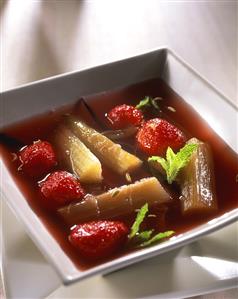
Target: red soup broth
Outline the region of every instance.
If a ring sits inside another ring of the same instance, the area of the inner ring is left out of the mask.
[[[163,211],[159,218],[146,220],[145,226],[159,230],[174,230],[176,234],[180,234],[206,222],[237,207],[238,184],[236,180],[238,172],[238,156],[209,126],[196,112],[161,79],[156,78],[119,89],[105,92],[79,99],[76,103],[35,117],[10,126],[1,130],[0,152],[14,180],[32,209],[44,224],[48,230],[57,241],[63,250],[80,270],[85,270],[105,261],[91,262],[83,259],[73,247],[68,240],[70,229],[55,212],[50,212],[42,206],[38,184],[25,175],[22,171],[18,170],[20,163],[15,155],[21,147],[39,139],[51,142],[58,126],[63,120],[65,114],[73,114],[89,125],[100,131],[109,130],[108,121],[105,114],[117,105],[122,104],[135,105],[146,96],[163,98],[158,101],[161,111],[154,114],[144,114],[147,118],[161,117],[173,123],[185,133],[188,138],[195,137],[210,144],[213,156],[215,172],[216,189],[218,202],[218,211],[210,215],[202,215],[198,217],[183,217],[180,212],[178,199],[179,195],[178,190],[171,190],[175,199],[173,205],[169,207],[166,214]],[[99,192],[128,183],[125,178],[118,175],[102,164],[104,182]],[[146,158],[135,149],[135,140],[131,138],[123,141],[122,146],[127,150],[137,154],[141,158]],[[144,177],[151,176],[148,169],[144,166],[132,176],[132,182]],[[136,214],[122,216],[117,219],[122,220],[129,226],[133,223]],[[86,192],[95,194],[98,190],[95,186],[85,185]],[[127,253],[134,249],[130,248],[125,248],[117,255],[110,257],[111,259]],[[63,163],[59,163],[54,170],[66,169]],[[11,136],[7,141],[1,136]]]

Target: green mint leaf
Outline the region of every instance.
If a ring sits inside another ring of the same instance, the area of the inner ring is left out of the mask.
[[[173,233],[174,235],[174,231],[167,231],[165,232],[159,233],[155,235],[155,236],[148,240],[140,244],[139,247],[146,247],[152,244],[153,243],[157,242],[165,238],[167,238],[171,236]]]
[[[166,174],[167,176],[167,181],[171,184],[176,177],[177,174],[180,169],[180,168],[177,167],[176,160],[176,155],[170,147],[168,147],[166,152],[167,166]]]
[[[163,167],[167,174],[168,168],[169,166],[167,161],[163,158],[158,156],[152,156],[148,158],[148,162],[153,161],[151,162],[156,162],[160,163],[162,167]]]
[[[170,184],[174,181],[179,171],[185,166],[186,166],[190,159],[193,153],[197,148],[198,146],[198,144],[186,144],[174,157],[169,167],[169,170],[167,174],[167,179]]]
[[[198,148],[198,144],[192,143],[194,144],[187,144],[182,148],[180,150],[176,155],[176,161],[182,165],[182,167],[186,165],[194,151]]]
[[[148,158],[148,162],[153,161],[157,162],[160,157],[156,156],[152,156]]]
[[[150,97],[146,96],[143,100],[140,101],[138,105],[136,105],[137,110],[138,109],[142,109],[146,107],[150,106]]]
[[[147,107],[152,107],[156,109],[156,110],[160,110],[160,108],[157,101],[158,99],[162,99],[160,98],[152,98],[148,96],[147,96],[142,100],[140,101],[138,105],[136,105],[136,108],[139,109],[143,109]]]
[[[129,235],[129,239],[132,239],[139,231],[140,225],[143,221],[148,211],[148,203],[146,203],[146,204],[142,206],[140,210],[138,211],[135,221],[132,226],[131,229],[131,231]]]
[[[143,241],[144,242],[148,240],[149,238],[150,240],[151,234],[152,234],[154,230],[153,229],[151,230],[144,231],[140,233],[135,237],[137,237],[139,241]]]
[[[166,159],[157,156],[153,156],[148,159],[149,163],[151,161],[155,161],[161,164],[161,165],[164,169],[166,172],[167,180],[170,185],[175,179],[181,169],[186,166],[190,159],[193,153],[197,148],[199,144],[187,144],[182,148],[181,148],[179,152],[176,155],[170,147],[167,148],[166,157]]]
[[[172,165],[174,160],[176,156],[176,155],[170,147],[168,147],[166,153],[167,165],[167,169],[169,170],[171,169],[171,165]]]

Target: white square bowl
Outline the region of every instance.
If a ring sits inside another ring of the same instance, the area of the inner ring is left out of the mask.
[[[236,107],[209,83],[198,74],[180,58],[170,50],[163,48],[134,57],[81,71],[66,74],[43,80],[1,93],[1,110],[0,127],[5,126],[15,122],[74,101],[83,96],[125,86],[152,78],[160,77],[177,93],[187,102],[206,120],[216,133],[222,137],[233,150],[238,151],[236,126],[238,117],[238,111]],[[1,186],[2,192],[8,204],[25,226],[28,233],[44,255],[54,266],[65,284],[69,284],[99,273],[104,274],[137,262],[160,254],[192,242],[203,236],[238,220],[238,209],[233,210],[181,235],[172,238],[168,241],[136,252],[131,253],[87,270],[81,271],[74,265],[30,207],[13,180],[1,158],[0,165],[2,172]],[[14,198],[18,198],[18,205],[15,204]]]

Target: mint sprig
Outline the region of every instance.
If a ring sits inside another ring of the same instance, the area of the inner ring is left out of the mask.
[[[148,159],[149,163],[151,161],[155,161],[161,164],[161,165],[164,169],[166,172],[167,180],[170,185],[173,181],[174,181],[178,174],[181,169],[186,166],[190,159],[193,153],[197,148],[199,144],[187,144],[182,148],[181,148],[179,152],[176,155],[170,147],[167,148],[166,157],[166,159],[163,158],[158,156],[153,156]]]
[[[138,212],[135,220],[131,228],[130,234],[129,235],[129,239],[131,239],[136,236],[136,235],[139,231],[140,225],[143,221],[145,217],[148,212],[148,203],[146,203],[146,204],[142,206],[140,210]]]
[[[151,107],[157,109],[155,110],[160,110],[160,108],[158,104],[158,99],[162,99],[160,98],[154,98],[147,96],[145,98],[140,101],[138,105],[136,105],[136,108],[139,109],[143,110],[144,109],[148,107]]]
[[[165,238],[167,238],[174,234],[174,231],[168,231],[164,232],[161,232],[157,234],[150,239],[140,244],[139,247],[145,247],[151,245],[151,244],[159,241]]]
[[[146,204],[142,206],[140,210],[138,212],[135,220],[131,228],[131,230],[129,236],[129,240],[135,240],[136,243],[138,247],[145,247],[150,245],[153,243],[157,242],[174,234],[174,231],[171,231],[161,232],[151,237],[154,231],[153,229],[140,232],[140,226],[141,224],[144,220],[148,211],[148,203],[146,203]]]
[[[148,231],[144,231],[140,233],[138,233],[137,238],[139,241],[143,241],[144,242],[149,240],[154,230],[146,230]]]

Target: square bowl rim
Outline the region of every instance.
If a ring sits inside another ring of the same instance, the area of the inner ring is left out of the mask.
[[[216,93],[221,97],[231,106],[238,111],[238,105],[235,104],[214,84],[193,67],[191,64],[186,61],[170,47],[166,45],[152,48],[149,50],[141,51],[133,55],[128,56],[114,60],[95,65],[66,72],[54,75],[37,80],[30,82],[21,84],[18,86],[7,89],[0,92],[0,96],[9,94],[7,93],[18,91],[30,87],[34,87],[34,85],[38,85],[46,82],[50,82],[56,79],[62,78],[66,78],[80,73],[88,71],[92,71],[98,68],[105,67],[115,63],[119,63],[128,60],[141,57],[147,54],[151,54],[160,51],[165,51],[167,55],[168,53],[174,57],[188,69],[192,72],[198,77]],[[1,102],[1,97],[0,100]]]

